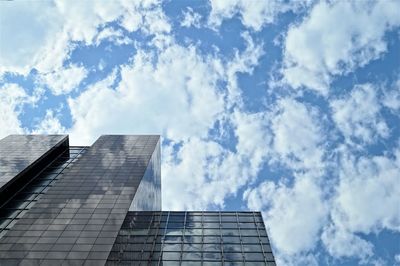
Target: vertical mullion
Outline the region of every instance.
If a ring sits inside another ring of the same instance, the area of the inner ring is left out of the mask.
[[[222,213],[218,212],[219,218],[219,223],[220,233],[220,237],[221,253],[222,265],[224,266],[225,264],[224,247],[223,249],[224,245],[222,232],[222,221],[221,214]]]
[[[181,245],[180,256],[180,260],[179,265],[182,265],[183,254],[184,238],[186,230],[187,213],[187,211],[185,211],[184,222],[182,230]]]
[[[169,219],[170,215],[170,211],[168,211],[166,222],[162,238],[161,248],[160,252],[160,256],[158,264],[160,266],[162,266],[162,261],[163,251],[165,243],[165,239],[166,231],[168,227]]]
[[[262,243],[261,237],[258,226],[256,220],[256,215],[254,211],[253,213],[253,217],[254,223],[257,231],[258,239],[259,237],[259,242],[261,246],[261,248],[264,258],[265,265],[267,265],[267,259],[266,254],[264,250],[263,241]]]
[[[204,255],[203,253],[204,249],[204,222],[203,224],[204,218],[204,213],[202,210],[201,215],[201,221],[200,225],[201,233],[201,265],[203,265]]]
[[[152,225],[154,218],[154,214],[153,212],[149,223],[148,226],[147,231],[148,229],[147,237],[143,246],[144,247],[146,247],[147,243],[147,239],[149,238]],[[144,259],[144,252],[145,252],[144,248],[142,248],[141,253],[140,260],[143,261]],[[148,259],[149,261],[150,256]]]
[[[154,254],[154,250],[157,243],[157,235],[158,235],[160,231],[160,227],[161,223],[162,212],[156,212],[159,214],[159,218],[158,225],[153,236],[153,238],[152,245],[148,262],[148,264],[149,266],[152,259]],[[153,214],[154,216],[154,213]]]
[[[239,232],[239,236],[240,242],[241,250],[242,258],[245,265],[246,263],[246,261],[244,251],[242,237],[240,225],[239,218],[239,214],[240,213],[236,212],[236,217],[237,227]]]

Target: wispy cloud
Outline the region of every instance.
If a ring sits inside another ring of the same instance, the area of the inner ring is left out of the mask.
[[[333,119],[342,133],[345,139],[348,144],[371,143],[375,141],[379,138],[385,138],[389,136],[389,129],[380,112],[381,107],[376,92],[378,89],[371,84],[364,84],[362,85],[356,85],[349,95],[341,99],[333,100],[331,102],[331,107],[333,111]]]

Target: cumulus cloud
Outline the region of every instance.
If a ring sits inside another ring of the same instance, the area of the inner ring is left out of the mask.
[[[249,208],[255,210],[263,210],[265,222],[270,236],[278,253],[282,253],[277,257],[283,257],[309,251],[315,247],[319,236],[318,234],[327,219],[327,207],[324,202],[322,192],[319,186],[311,179],[303,176],[297,179],[292,188],[282,183],[278,184],[268,181],[262,183],[256,188],[247,190],[244,196],[248,203]]]
[[[78,87],[82,80],[87,76],[88,72],[83,66],[79,66],[73,64],[53,71],[52,72],[40,74],[38,78],[38,82],[42,84],[47,86],[54,95],[68,94]]]
[[[120,67],[121,81],[117,84],[116,89],[112,88],[113,78],[92,85],[77,98],[68,100],[74,122],[74,126],[71,133],[77,141],[92,139],[102,132],[126,132],[133,130],[138,133],[158,132],[171,139],[185,139],[191,136],[206,136],[208,129],[212,127],[216,117],[224,110],[222,94],[217,88],[217,82],[220,75],[213,67],[213,62],[199,56],[194,47],[184,48],[178,45],[174,45],[161,52],[158,56],[157,62],[154,66],[151,60],[152,54],[140,50],[133,59],[132,64]],[[173,72],[175,77],[170,78]]]
[[[268,23],[273,23],[277,15],[289,11],[297,11],[311,4],[311,1],[306,0],[291,2],[290,5],[284,1],[261,1],[227,0],[211,0],[211,12],[209,18],[209,24],[213,27],[217,27],[221,25],[224,20],[229,19],[237,15],[239,15],[243,25],[256,31],[261,30],[264,25]]]
[[[163,172],[162,181],[164,184],[168,184],[168,188],[163,189],[163,208],[171,210],[180,210],[184,209],[195,210],[200,210],[204,209],[208,206],[223,206],[224,197],[229,187],[227,182],[231,181],[238,182],[234,177],[228,180],[221,179],[216,175],[221,165],[221,158],[229,156],[229,152],[218,144],[212,141],[206,141],[195,138],[190,138],[190,140],[184,142],[182,147],[174,157],[174,149],[170,146],[164,149],[162,171]],[[179,200],[176,200],[176,193],[179,193]]]
[[[259,63],[260,59],[264,54],[263,43],[256,44],[248,32],[243,32],[241,35],[244,40],[246,44],[246,48],[240,52],[236,49],[235,51],[234,58],[226,63],[225,72],[227,85],[228,95],[227,101],[229,106],[241,103],[241,96],[243,92],[239,85],[237,81],[237,73],[245,73],[252,74],[254,67]]]
[[[339,169],[339,183],[332,198],[332,208],[330,214],[331,220],[325,227],[321,236],[323,242],[327,251],[334,257],[356,257],[366,263],[370,262],[373,257],[375,248],[373,244],[361,236],[372,233],[377,234],[383,230],[390,230],[394,232],[400,232],[400,213],[398,196],[400,192],[400,188],[398,184],[398,180],[400,169],[400,148],[394,148],[393,154],[384,156],[365,156],[357,157],[347,151],[343,151]]]
[[[225,111],[235,104],[240,104],[240,98],[231,96],[240,94],[236,79],[236,73],[250,72],[262,54],[262,48],[254,43],[248,34],[244,34],[247,45],[243,53],[236,52],[234,56],[224,64],[218,55],[200,55],[195,46],[184,47],[177,44],[172,40],[172,44],[153,50],[139,49],[130,64],[124,65],[114,71],[120,72],[121,80],[118,84],[114,84],[116,72],[103,81],[92,85],[78,97],[69,99],[69,105],[74,122],[71,132],[76,137],[77,141],[84,142],[94,138],[101,132],[112,130],[116,132],[134,130],[139,133],[157,132],[161,133],[166,137],[177,141],[184,140],[192,136],[203,138],[207,136],[208,132],[219,118],[225,116]],[[226,81],[228,85],[224,88],[219,85],[221,81]],[[129,124],[123,123],[127,117],[131,119]]]
[[[274,247],[277,261],[286,265],[295,265],[294,261],[311,259],[308,264],[312,264],[312,257],[309,257],[319,241],[330,255],[337,258],[349,257],[358,258],[360,263],[368,263],[379,262],[374,255],[375,246],[362,236],[373,233],[378,234],[383,230],[400,232],[400,220],[398,174],[400,170],[400,149],[397,147],[383,156],[357,156],[344,146],[338,150],[339,161],[336,165],[338,174],[337,181],[329,185],[337,184],[330,188],[331,192],[327,191],[322,179],[314,178],[309,172],[295,173],[293,183],[289,183],[284,177],[277,183],[270,181],[265,181],[256,186],[245,191],[244,198],[247,202],[247,206],[251,209],[263,211],[265,222]],[[286,224],[281,221],[291,221]]]
[[[61,123],[58,118],[57,115],[55,115],[53,110],[48,109],[45,116],[40,122],[40,123],[36,125],[34,130],[30,133],[35,134],[64,134],[66,133],[66,129],[65,127],[61,125]]]
[[[358,236],[347,231],[333,226],[328,226],[330,227],[325,228],[321,238],[323,242],[328,253],[335,257],[355,257],[360,259],[365,262],[373,255],[373,245],[367,241]]]
[[[318,112],[315,108],[309,107],[302,103],[290,98],[284,98],[278,102],[277,107],[275,112],[271,114],[271,130],[274,136],[272,146],[277,156],[279,162],[282,162],[294,170],[311,171],[318,176],[322,173],[324,166],[323,160],[324,152],[323,142],[325,140],[320,122],[320,117]]]
[[[26,6],[26,2],[15,2],[1,1],[0,6],[0,16],[1,20],[0,27],[0,34],[1,38],[0,47],[0,75],[6,71],[24,73],[28,73],[30,69],[38,60],[39,54],[46,52],[44,47],[49,40],[57,33],[60,20],[56,13],[56,9],[51,3],[43,1],[35,1]]]
[[[400,111],[400,79],[399,77],[390,88],[384,91],[384,96],[382,102],[383,105],[391,110],[396,113],[399,111]]]
[[[78,42],[89,45],[101,39],[101,35],[96,39],[101,28],[109,22],[116,21],[119,26],[130,32],[140,30],[145,34],[154,35],[162,34],[170,31],[170,26],[167,19],[162,10],[159,1],[112,1],[100,2],[94,1],[74,2],[59,0],[53,2],[37,1],[28,6],[24,3],[18,3],[1,1],[0,16],[3,20],[0,24],[0,35],[4,37],[0,45],[0,58],[3,63],[0,67],[0,73],[11,72],[27,75],[33,67],[40,72],[47,73],[60,68]],[[116,39],[123,43],[128,40]]]
[[[259,113],[248,113],[237,111],[234,112],[234,118],[232,122],[235,129],[234,131],[237,138],[236,153],[237,154],[242,156],[242,162],[241,167],[250,169],[251,173],[241,173],[248,177],[256,176],[262,165],[266,161],[271,141],[271,134],[268,128],[269,121],[266,113],[261,112]],[[248,168],[244,166],[248,164]]]
[[[280,163],[293,170],[294,180],[292,185],[281,182],[277,184],[271,181],[265,181],[253,188],[247,189],[244,195],[247,205],[251,209],[263,211],[266,225],[269,230],[269,234],[276,250],[278,259],[281,263],[289,265],[295,261],[286,258],[295,256],[297,261],[307,261],[311,265],[316,259],[305,254],[314,248],[319,237],[319,232],[326,222],[328,215],[327,203],[324,198],[323,190],[320,185],[320,179],[324,173],[325,167],[324,155],[325,151],[323,144],[325,140],[319,119],[319,111],[304,104],[292,98],[283,98],[277,102],[275,107],[269,112],[265,114],[265,124],[264,132],[269,132],[269,138],[262,136],[266,140],[270,140],[262,149],[266,150],[265,155],[271,164]],[[283,224],[282,220],[291,221]]]
[[[395,261],[398,263],[400,263],[400,254],[396,254],[395,257]]]
[[[180,24],[183,27],[189,28],[190,27],[200,28],[200,21],[202,17],[199,13],[194,12],[192,8],[188,7],[186,11],[183,11],[183,18]]]
[[[19,119],[19,115],[21,114],[23,106],[26,104],[34,105],[39,99],[41,94],[41,90],[36,90],[33,95],[28,95],[24,89],[20,86],[16,84],[11,83],[7,83],[0,86],[0,139],[10,134],[21,134],[25,132],[25,129],[23,128]]]
[[[333,113],[333,119],[345,138],[347,143],[351,144],[364,143],[372,143],[379,138],[385,138],[389,136],[389,128],[380,113],[381,107],[376,92],[377,88],[376,88],[370,84],[356,85],[349,95],[341,99],[334,100],[330,103]]]
[[[225,203],[225,198],[231,195],[235,195],[239,189],[247,184],[252,182],[265,162],[268,149],[268,136],[265,127],[266,120],[264,113],[250,114],[235,111],[234,117],[231,122],[233,126],[234,133],[237,138],[237,143],[233,151],[222,146],[214,141],[191,138],[187,141],[181,143],[181,148],[177,149],[172,148],[175,144],[165,147],[163,156],[164,160],[162,171],[163,171],[163,182],[169,186],[164,189],[164,198],[163,207],[167,209],[179,210],[180,209],[192,209],[223,208]],[[178,201],[175,196],[178,192],[180,196]]]
[[[371,157],[363,156],[359,158],[349,155],[343,157],[340,175],[340,182],[337,191],[337,195],[335,204],[336,208],[333,218],[334,222],[344,227],[352,232],[361,232],[366,234],[379,231],[385,229],[400,231],[400,219],[399,198],[400,188],[398,184],[398,180],[400,169],[400,148],[394,149],[393,158],[386,156],[375,156]]]
[[[287,32],[284,48],[284,56],[282,73],[286,82],[294,88],[306,87],[324,95],[328,95],[328,87],[334,76],[345,74],[365,65],[372,60],[379,58],[387,49],[387,44],[384,38],[386,32],[400,25],[400,18],[395,10],[400,10],[400,3],[396,1],[375,1],[368,5],[361,1],[352,2],[340,1],[329,3],[322,1],[314,6],[309,15],[299,24],[292,25]]]
[[[133,40],[126,36],[125,36],[124,32],[120,29],[116,30],[111,27],[108,27],[102,30],[96,35],[95,40],[96,45],[98,45],[105,40],[107,40],[118,46],[121,45],[125,45],[132,44]]]

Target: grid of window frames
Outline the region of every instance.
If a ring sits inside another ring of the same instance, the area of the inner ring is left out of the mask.
[[[131,264],[138,265],[205,265],[275,265],[274,259],[263,221],[260,212],[129,212],[121,228],[107,261],[107,265],[127,265]]]
[[[16,223],[18,219],[22,217],[36,202],[40,197],[43,194],[58,180],[62,177],[64,171],[72,166],[87,149],[87,147],[72,146],[56,158],[51,162],[38,174],[28,183],[17,192],[16,194],[0,207],[0,238]]]

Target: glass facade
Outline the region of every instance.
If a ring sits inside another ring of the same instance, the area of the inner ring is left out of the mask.
[[[106,135],[100,137],[75,163],[72,167],[63,172],[62,178],[56,181],[24,215],[16,221],[11,230],[7,231],[0,240],[0,264],[55,265],[60,265],[64,263],[75,265],[103,265],[107,258],[152,156],[159,140],[159,136],[134,136]]]
[[[14,224],[31,208],[50,187],[54,186],[56,181],[62,178],[63,172],[74,164],[82,155],[86,151],[87,147],[69,147],[69,149],[63,152],[46,166],[43,170],[33,177],[16,191],[14,195],[7,200],[7,201],[0,205],[0,237],[4,235],[7,231],[11,229]]]
[[[274,259],[261,214],[260,212],[129,212],[124,221],[108,258],[107,265],[238,265],[275,265]]]
[[[0,141],[0,180],[7,180],[0,189],[0,265],[174,265],[275,265],[271,249],[260,212],[161,212],[161,172],[160,137],[156,135],[102,135],[91,147],[68,147],[68,136],[52,136],[10,136]]]
[[[135,196],[129,209],[139,211],[161,211],[161,157],[160,142],[158,142],[153,154],[152,155],[142,179],[135,194]]]
[[[12,189],[11,184],[24,175],[30,175],[29,171],[37,164],[40,164],[41,161],[47,161],[47,155],[49,155],[57,148],[61,146],[68,147],[68,136],[64,135],[50,135],[46,136],[38,135],[11,135],[0,140],[0,203],[4,195],[8,190]]]

